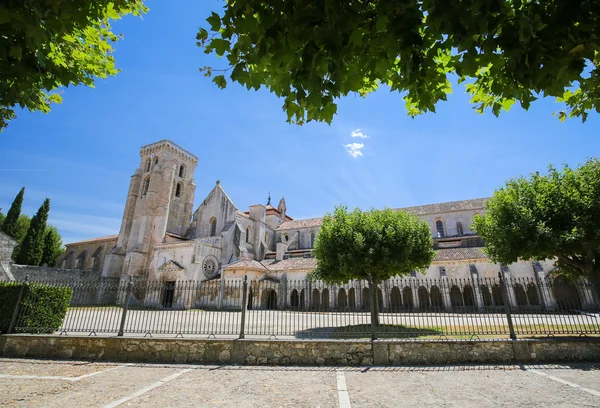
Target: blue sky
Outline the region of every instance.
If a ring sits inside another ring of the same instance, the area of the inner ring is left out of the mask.
[[[27,186],[23,211],[32,216],[46,196],[51,198],[50,222],[58,227],[65,242],[118,233],[130,178],[139,163],[139,147],[167,138],[196,154],[200,161],[195,174],[197,207],[218,179],[240,210],[256,203],[265,203],[269,190],[275,203],[284,195],[290,216],[297,218],[320,216],[342,203],[352,207],[400,207],[489,196],[508,178],[546,170],[549,163],[576,165],[590,156],[600,156],[600,117],[594,112],[584,125],[578,119],[561,123],[551,114],[562,107],[550,99],[535,102],[527,113],[517,107],[499,117],[475,114],[462,87],[456,88],[448,102],[438,105],[437,112],[412,119],[406,115],[401,95],[381,90],[364,99],[352,96],[342,100],[332,124],[311,124],[300,127],[286,124],[280,100],[266,91],[248,91],[235,83],[221,91],[197,70],[204,65],[223,67],[225,62],[204,54],[195,44],[195,34],[211,11],[222,7],[223,1],[201,1],[161,2],[154,0],[147,3],[151,10],[142,18],[129,17],[115,24],[115,31],[124,34],[125,39],[117,44],[115,55],[121,73],[116,77],[96,82],[96,88],[77,87],[64,90],[62,105],[54,105],[50,114],[22,112],[0,136],[0,207],[5,213],[21,186]],[[343,145],[362,143],[361,155],[351,156]],[[357,128],[370,138],[350,137]]]

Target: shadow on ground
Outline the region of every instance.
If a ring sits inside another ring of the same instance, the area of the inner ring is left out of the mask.
[[[358,325],[351,325],[340,327],[327,327],[313,328],[296,332],[296,338],[303,338],[341,339],[350,339],[371,338],[372,332],[372,328],[370,324],[362,324]],[[379,339],[386,338],[393,339],[416,338],[427,336],[440,336],[443,332],[434,328],[421,328],[409,327],[401,325],[380,325],[376,327],[376,337]]]

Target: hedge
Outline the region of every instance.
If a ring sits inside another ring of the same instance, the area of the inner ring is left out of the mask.
[[[16,324],[15,331],[34,333],[51,333],[59,329],[65,316],[74,291],[70,288],[36,283],[8,282],[0,282],[0,333],[7,333],[21,288],[25,285],[18,318]]]

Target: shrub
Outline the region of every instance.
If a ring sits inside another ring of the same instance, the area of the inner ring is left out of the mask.
[[[19,282],[0,282],[0,318],[0,332],[7,333],[21,288],[25,285],[19,314],[16,325],[20,332],[39,333],[51,333],[59,329],[66,314],[73,292],[72,288],[35,283],[26,284]]]

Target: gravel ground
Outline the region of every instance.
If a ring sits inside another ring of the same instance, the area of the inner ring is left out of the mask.
[[[488,366],[400,367],[337,368],[333,367],[263,367],[121,364],[36,360],[0,359],[0,406],[15,407],[202,407],[206,406],[265,407],[395,407],[411,406],[462,407],[530,406],[543,407],[600,407],[600,365]],[[344,404],[344,394],[349,397],[350,404]]]

